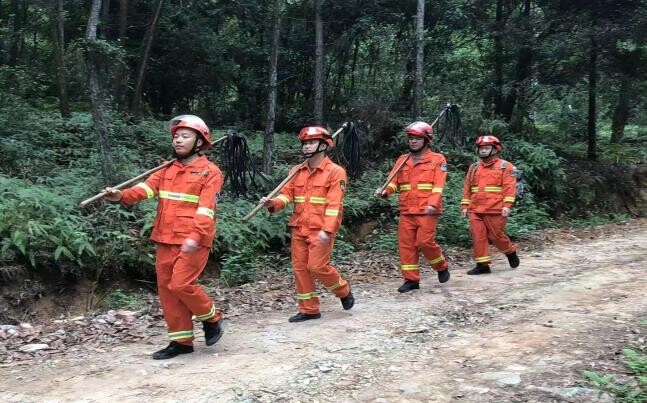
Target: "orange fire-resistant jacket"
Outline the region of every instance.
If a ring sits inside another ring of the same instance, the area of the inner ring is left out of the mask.
[[[182,244],[186,237],[196,241],[202,246],[211,247],[215,236],[215,216],[217,197],[223,183],[223,177],[219,168],[208,160],[205,156],[201,156],[190,164],[185,165],[178,161],[166,168],[156,172],[145,181],[123,191],[122,203],[128,205],[133,204],[144,199],[159,198],[156,217],[154,221],[151,237],[152,241],[168,244]]]
[[[399,208],[401,214],[425,214],[426,206],[434,206],[437,210],[436,214],[442,213],[442,194],[446,179],[447,171],[447,166],[445,157],[441,154],[428,150],[415,165],[412,157],[408,159],[406,163],[400,171],[386,187],[387,197],[396,191],[400,191]],[[406,157],[406,154],[401,156],[396,162],[394,167],[389,175],[390,176]]]
[[[495,158],[485,164],[483,161],[471,165],[467,173],[464,185],[463,195],[461,201],[461,209],[467,208],[470,212],[489,214],[500,214],[503,207],[511,208],[515,201],[516,191],[516,171],[514,166],[510,163],[499,158]]]
[[[290,173],[298,169],[299,171],[281,190],[279,195],[272,200],[273,204],[270,208],[271,213],[280,211],[293,201],[295,205],[293,214],[289,222],[289,227],[297,227],[314,230],[323,230],[330,233],[336,233],[341,225],[343,208],[343,200],[346,188],[347,178],[345,170],[340,166],[332,162],[329,158],[325,157],[321,164],[311,172],[306,164],[293,167]]]

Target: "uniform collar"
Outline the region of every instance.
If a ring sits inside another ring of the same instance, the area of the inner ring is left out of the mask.
[[[204,165],[205,161],[208,161],[206,157],[204,155],[200,155],[200,156],[190,163],[188,164],[183,164],[181,161],[177,160],[173,164],[179,167],[179,168],[183,168],[199,166]]]
[[[490,166],[494,164],[495,163],[501,159],[497,156],[494,156],[490,161],[486,162],[485,163],[482,159],[480,162],[483,166]]]
[[[315,168],[314,169],[315,171],[321,169],[319,170],[324,170],[331,162],[330,158],[327,156],[325,156],[321,163]],[[301,169],[310,169],[309,165],[306,163],[304,163]]]
[[[433,153],[428,147],[427,150],[418,158],[416,162],[418,163],[422,162],[426,162],[432,158]],[[411,154],[411,158],[408,160],[410,160],[412,165],[414,164],[414,158],[413,154]]]

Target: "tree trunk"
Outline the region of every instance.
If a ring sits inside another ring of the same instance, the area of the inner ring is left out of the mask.
[[[129,79],[128,75],[127,64],[124,62],[118,66],[115,70],[116,93],[117,105],[123,112],[127,113],[128,106],[127,108],[128,85]],[[125,50],[126,46],[128,22],[128,0],[119,0],[119,16],[118,39],[119,46],[120,46]]]
[[[423,81],[424,77],[424,14],[425,0],[418,0],[417,3],[416,26],[416,51],[415,74],[414,99],[414,116],[416,120],[422,120],[423,110],[424,85]]]
[[[26,19],[27,19],[28,5],[27,1],[11,0],[11,12],[13,15],[13,25],[11,37],[11,42],[9,52],[9,58],[8,62],[9,66],[16,66],[21,58],[22,49],[24,40],[24,33],[23,31]]]
[[[592,161],[598,160],[597,159],[596,141],[597,143],[596,125],[597,121],[596,108],[597,80],[597,54],[598,52],[597,43],[594,30],[595,30],[596,21],[595,16],[592,19],[592,23],[590,37],[590,43],[589,74],[588,97],[588,113],[587,142],[587,158]]]
[[[329,111],[338,111],[342,106],[346,104],[346,97],[342,98],[342,89],[344,81],[344,77],[346,76],[346,68],[348,64],[348,60],[353,42],[355,38],[350,38],[343,46],[343,48],[335,59],[335,63],[337,68],[337,72],[331,101],[329,103]]]
[[[57,79],[59,94],[59,107],[60,113],[63,118],[70,118],[70,112],[66,78],[65,53],[64,28],[64,0],[58,0],[52,5],[51,14],[52,28],[55,56],[57,75]]]
[[[348,97],[354,97],[355,87],[355,78],[359,49],[361,40],[360,39],[359,34],[355,40],[352,63],[351,68],[351,77],[349,86]]]
[[[102,0],[92,0],[92,6],[88,21],[86,32],[86,38],[88,42],[86,54],[86,62],[89,78],[90,99],[92,106],[92,113],[94,126],[98,137],[102,162],[102,171],[104,182],[108,184],[114,182],[114,172],[110,146],[109,141],[109,131],[105,119],[103,97],[100,86],[98,74],[98,55],[95,49],[97,45],[97,28]]]
[[[503,81],[503,36],[504,32],[503,19],[503,0],[497,0],[496,5],[495,23],[494,32],[494,101],[495,115],[499,116],[504,114]]]
[[[314,86],[314,111],[313,115],[315,124],[323,124],[323,61],[324,57],[323,40],[323,26],[321,16],[321,4],[323,0],[313,0],[315,16],[315,70],[313,88]]]
[[[138,64],[136,76],[136,81],[131,105],[131,109],[134,116],[140,116],[140,108],[143,85],[148,60],[154,37],[156,32],[157,26],[161,12],[163,0],[158,0],[145,34],[142,54]]]
[[[101,11],[100,23],[101,33],[102,38],[109,38],[110,36],[109,28],[110,10],[110,0],[103,0]]]
[[[629,79],[626,75],[622,75],[618,96],[618,101],[613,113],[612,124],[612,132],[610,142],[616,144],[620,142],[624,136],[624,130],[630,114],[629,97],[629,92],[631,83]]]
[[[511,116],[511,128],[513,132],[520,133],[523,129],[523,123],[528,114],[529,101],[531,90],[530,86],[532,75],[532,68],[533,52],[532,43],[533,33],[530,18],[531,0],[525,0],[522,18],[523,42],[519,48],[517,55],[517,64],[515,82],[513,90],[508,96],[506,100],[506,113]]]
[[[128,0],[120,0],[119,7],[119,31],[118,33],[121,46],[125,46],[125,41],[127,36],[128,4]]]
[[[277,71],[280,35],[281,16],[283,4],[283,0],[275,0],[272,21],[273,28],[270,57],[269,86],[268,99],[268,107],[265,131],[264,136],[263,161],[263,171],[269,175],[272,173],[272,163],[274,136],[274,130],[276,115],[277,93]]]

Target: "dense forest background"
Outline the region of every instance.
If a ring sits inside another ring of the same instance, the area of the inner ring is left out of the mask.
[[[337,240],[334,259],[348,259],[357,248],[393,253],[396,247],[394,204],[371,197],[399,153],[406,152],[404,125],[418,118],[432,122],[447,103],[459,105],[463,129],[458,136],[445,136],[442,121],[434,148],[446,154],[451,166],[445,196],[446,210],[439,228],[439,240],[446,245],[470,245],[467,223],[460,218],[457,202],[467,166],[475,159],[472,143],[478,134],[491,133],[501,137],[505,147],[504,156],[524,171],[526,190],[508,226],[513,236],[560,223],[588,224],[646,214],[647,103],[647,1],[473,0],[307,0],[150,0],[0,0],[0,279],[0,283],[37,276],[71,280],[85,278],[96,284],[107,278],[152,279],[152,245],[147,241],[156,203],[145,203],[129,209],[101,202],[82,210],[77,203],[107,185],[128,179],[171,156],[170,140],[165,122],[175,115],[190,113],[202,116],[217,136],[234,132],[245,135],[258,172],[245,195],[237,197],[228,181],[218,208],[218,236],[210,263],[228,285],[251,281],[270,267],[289,268],[286,251],[288,240],[285,212],[273,218],[262,212],[244,226],[239,219],[300,160],[296,133],[304,124],[321,123],[334,130],[346,121],[354,121],[360,135],[361,169],[350,183],[344,211],[344,228]],[[208,153],[219,164],[228,159],[226,147]],[[345,161],[339,146],[334,158]]]

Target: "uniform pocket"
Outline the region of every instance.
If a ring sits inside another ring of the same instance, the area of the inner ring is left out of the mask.
[[[184,208],[180,209],[178,208],[175,215],[175,219],[173,222],[173,232],[180,234],[189,234],[194,228],[194,220],[196,212],[196,208]]]
[[[330,202],[327,198],[329,187],[326,181],[316,181],[313,185],[308,199],[309,205],[313,214],[323,214],[326,204]]]
[[[411,172],[411,168],[407,165],[405,163],[405,165],[397,176],[398,181],[401,183],[408,183],[410,182]]]
[[[302,206],[305,199],[306,188],[306,181],[304,177],[297,176],[294,181],[293,185],[294,189],[293,190],[294,194],[295,212],[297,212],[297,206],[301,205]],[[300,211],[303,209],[299,210]]]
[[[199,175],[188,175],[185,179],[185,190],[183,193],[199,196],[206,182],[206,177]]]
[[[314,229],[319,229],[323,228],[323,221],[324,221],[323,217],[323,213],[321,214],[313,214],[309,215],[309,228]]]

